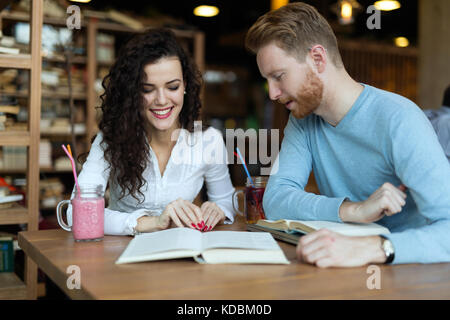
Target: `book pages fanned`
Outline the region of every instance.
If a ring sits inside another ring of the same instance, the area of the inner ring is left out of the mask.
[[[195,230],[187,228],[176,228],[136,236],[128,245],[116,262],[116,264],[184,258],[191,258],[200,263],[214,264],[231,263],[242,264],[240,263],[265,264],[290,264],[283,252],[271,234],[262,232],[253,233],[240,231],[216,231],[205,233]]]

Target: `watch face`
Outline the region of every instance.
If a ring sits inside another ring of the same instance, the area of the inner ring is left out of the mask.
[[[392,244],[390,240],[386,239],[383,242],[383,248],[386,254],[386,256],[389,256],[393,254],[394,253],[394,249]]]

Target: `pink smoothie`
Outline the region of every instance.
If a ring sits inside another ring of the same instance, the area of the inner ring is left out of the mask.
[[[104,238],[104,198],[81,198],[77,197],[71,200],[72,206],[72,222],[73,220],[72,229],[73,235],[75,240],[91,240]]]

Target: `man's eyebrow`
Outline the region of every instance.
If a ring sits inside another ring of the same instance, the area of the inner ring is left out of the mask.
[[[171,84],[178,81],[181,82],[181,80],[179,79],[175,79],[173,80],[172,80],[166,83],[167,84]],[[150,83],[143,83],[144,86],[154,86],[154,84]]]

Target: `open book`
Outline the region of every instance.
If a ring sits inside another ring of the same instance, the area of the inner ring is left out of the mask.
[[[368,236],[391,233],[388,229],[375,223],[364,224],[360,223],[342,223],[326,221],[314,221],[292,220],[283,219],[281,220],[261,220],[263,219],[257,221],[256,225],[271,229],[280,230],[286,232],[298,232],[303,234],[307,234],[320,229],[325,228],[338,233],[349,236]]]
[[[121,255],[116,262],[116,264],[161,260],[192,257],[199,263],[215,264],[230,263],[281,264],[290,264],[283,252],[272,236],[271,234],[259,232],[255,233],[235,231],[216,231],[205,233],[195,230],[187,228],[174,228],[157,232],[149,233],[135,236]]]

